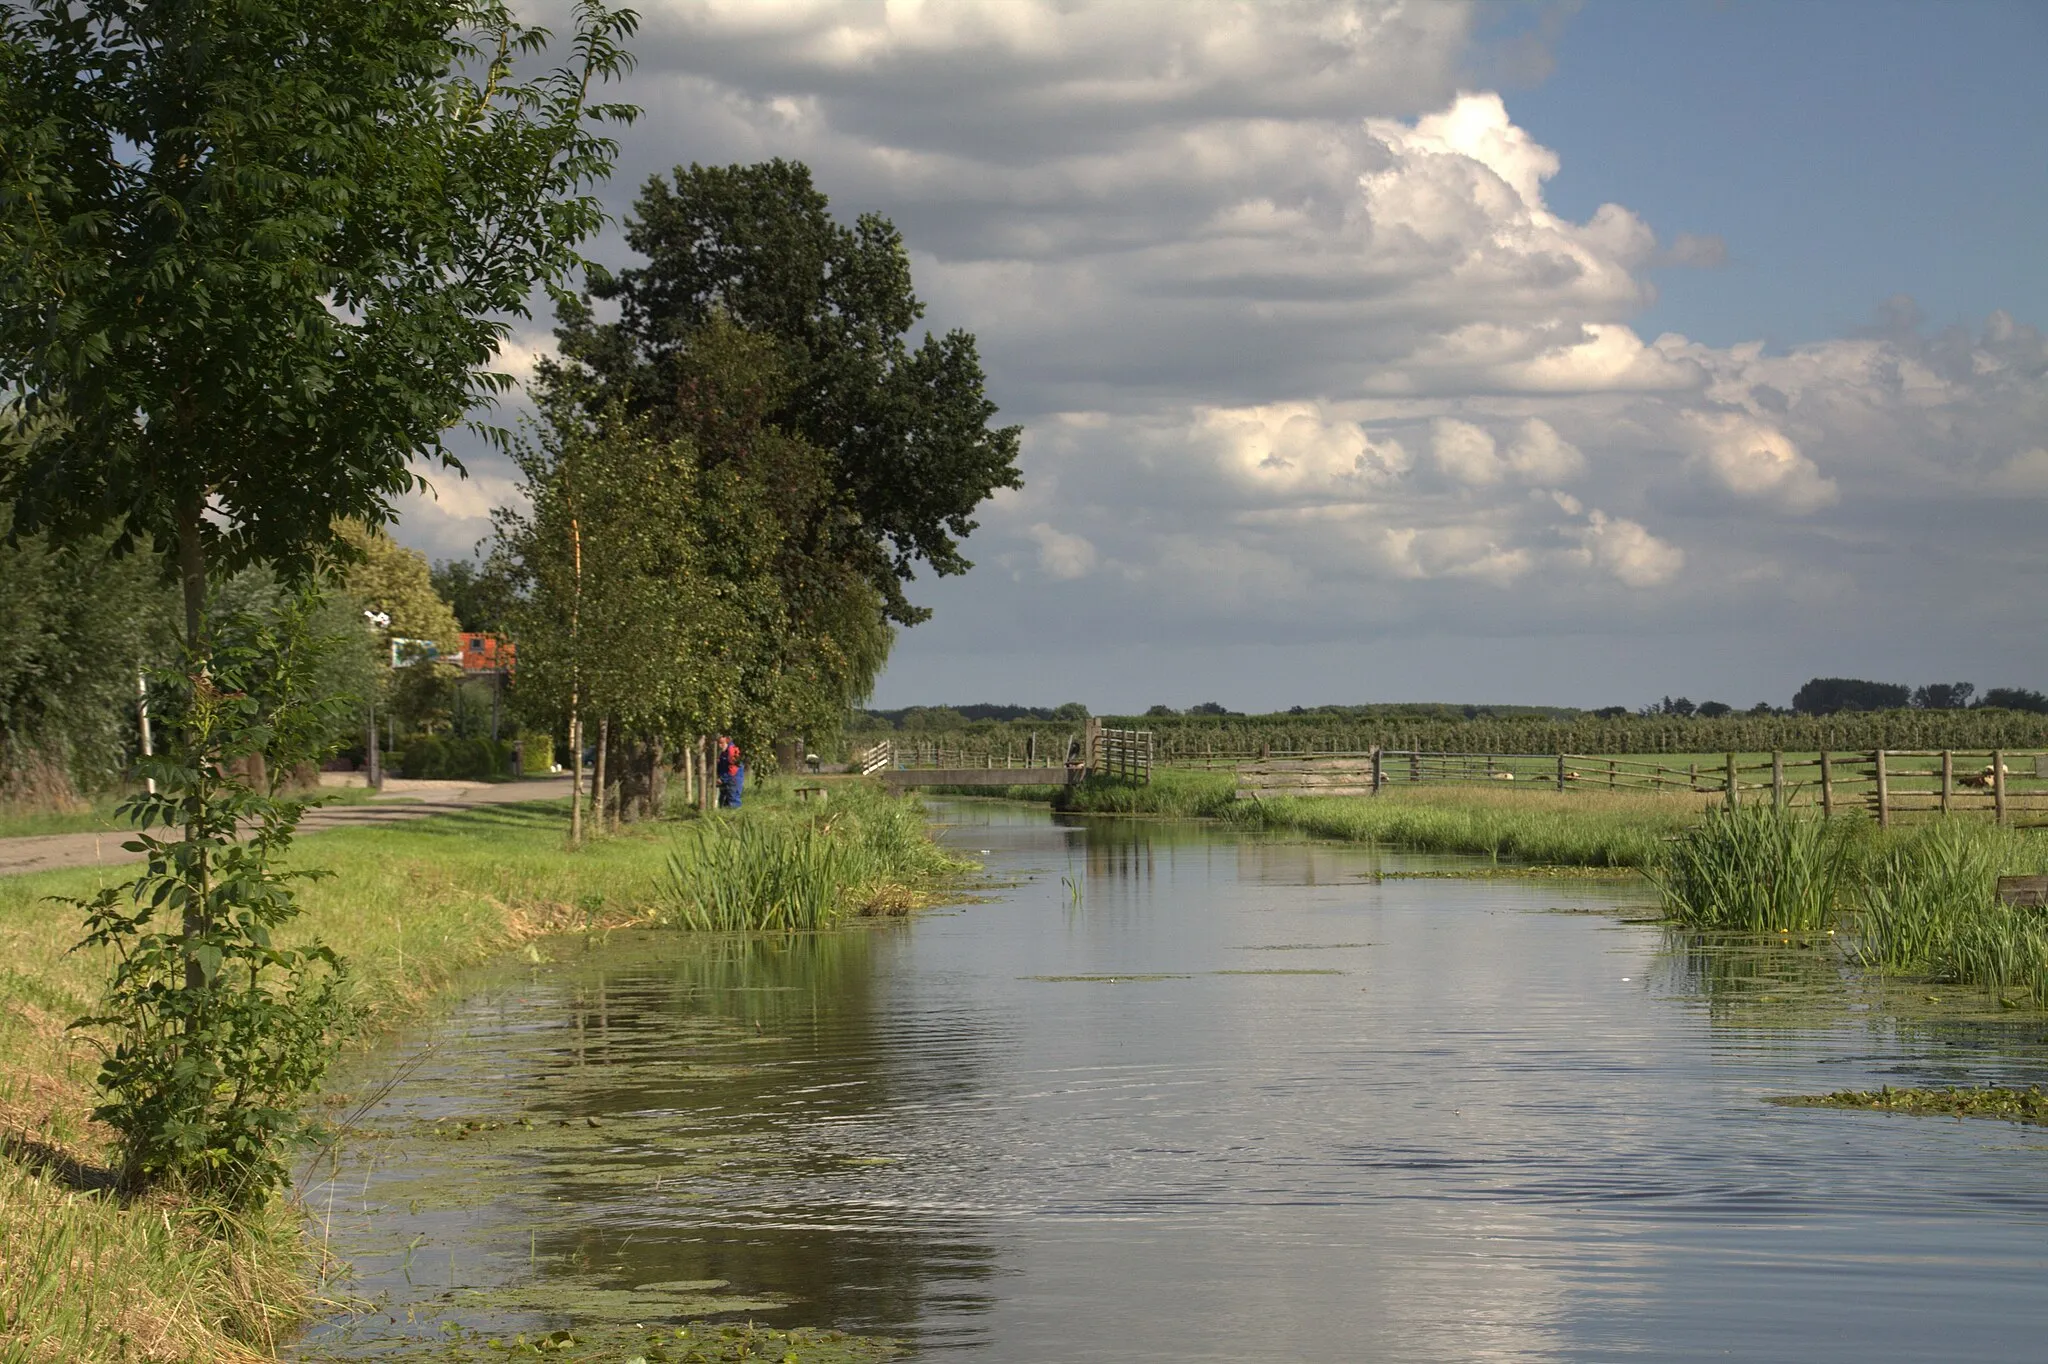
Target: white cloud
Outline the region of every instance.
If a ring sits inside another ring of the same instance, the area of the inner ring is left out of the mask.
[[[1504,474],[1508,465],[1498,456],[1494,437],[1483,428],[1471,423],[1450,418],[1438,418],[1432,429],[1432,454],[1439,469],[1452,480],[1471,487],[1482,487],[1498,482]]]
[[[1609,517],[1597,509],[1588,514],[1588,524],[1578,535],[1588,560],[1631,588],[1652,588],[1672,581],[1685,564],[1684,551],[1655,537],[1636,521]]]
[[[1769,504],[1791,514],[1804,514],[1835,503],[1840,495],[1836,481],[1826,478],[1790,438],[1770,424],[1742,414],[1689,412],[1687,417],[1695,433],[1692,467],[1721,490],[1747,501]]]
[[[1587,464],[1583,452],[1560,436],[1550,424],[1535,416],[1523,421],[1507,454],[1507,463],[1520,478],[1530,483],[1553,484],[1568,482],[1585,474]]]
[[[1040,522],[1029,527],[1029,534],[1037,544],[1039,566],[1046,575],[1059,580],[1070,580],[1085,576],[1093,571],[1097,564],[1097,553],[1094,546],[1084,537],[1059,531],[1048,523]]]
[[[2048,448],[2035,448],[2013,456],[1995,471],[1988,482],[1996,491],[2027,497],[2048,497]]]

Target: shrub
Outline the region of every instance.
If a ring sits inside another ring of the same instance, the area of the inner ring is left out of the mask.
[[[398,775],[411,779],[484,780],[502,778],[511,771],[513,757],[511,744],[485,739],[460,739],[420,734],[408,740],[401,756]]]

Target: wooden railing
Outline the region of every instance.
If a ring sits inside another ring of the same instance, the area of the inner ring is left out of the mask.
[[[885,738],[869,748],[857,751],[854,756],[854,761],[862,775],[871,776],[894,766],[894,742]]]
[[[1090,725],[1090,771],[1141,783],[1150,783],[1154,757],[1153,735],[1151,731],[1115,729]]]

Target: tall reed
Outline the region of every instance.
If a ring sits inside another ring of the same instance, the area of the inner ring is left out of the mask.
[[[1673,918],[1691,928],[1752,932],[1809,931],[1826,927],[1843,895],[1853,885],[1853,836],[1846,826],[1762,805],[1733,810],[1711,809],[1700,823],[1671,841],[1650,871]]]
[[[669,860],[666,899],[677,923],[699,931],[775,930],[808,931],[825,927],[839,917],[846,860],[842,844],[812,826],[736,820],[698,825]]]
[[[1998,876],[2041,869],[2048,861],[2048,844],[2038,835],[1953,819],[1930,824],[1886,848],[1870,865],[1863,887],[1857,952],[1865,963],[1895,973],[1998,991],[2021,987],[2040,1003],[2048,1003],[2048,911],[2002,904],[1995,893]]]
[[[970,866],[951,858],[930,839],[918,805],[874,792],[842,786],[839,806],[822,822],[770,808],[697,823],[670,855],[660,897],[669,920],[681,927],[712,931],[808,931],[826,927],[847,914],[901,914],[927,898],[935,883]]]

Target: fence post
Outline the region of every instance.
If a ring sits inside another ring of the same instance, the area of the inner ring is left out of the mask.
[[[1410,778],[1411,784],[1419,784],[1421,779],[1420,768],[1420,756],[1419,751],[1411,749],[1409,756]]]
[[[1945,815],[1951,813],[1951,794],[1953,786],[1953,754],[1951,750],[1943,749],[1941,755],[1940,811]]]
[[[1607,763],[1608,788],[1612,790],[1617,788],[1616,763],[1614,759],[1608,758]]]
[[[1995,823],[2002,825],[2007,821],[2005,768],[2002,750],[1993,750],[1991,757]]]
[[[1739,779],[1737,754],[1730,752],[1725,755],[1726,801],[1730,811],[1739,808]]]
[[[1566,789],[1566,777],[1567,763],[1565,754],[1559,753],[1557,760],[1556,789],[1561,792]]]
[[[1822,750],[1819,755],[1820,765],[1821,800],[1824,818],[1833,818],[1833,803],[1830,754],[1826,750]]]
[[[1879,827],[1888,827],[1890,822],[1888,777],[1884,750],[1878,749],[1873,753],[1878,811]]]
[[[1376,744],[1370,749],[1371,763],[1371,786],[1373,795],[1377,796],[1381,791],[1384,783],[1383,760],[1383,749]]]
[[[1772,753],[1772,799],[1775,808],[1782,809],[1786,806],[1786,797],[1784,784],[1783,761],[1782,751],[1774,749]]]

